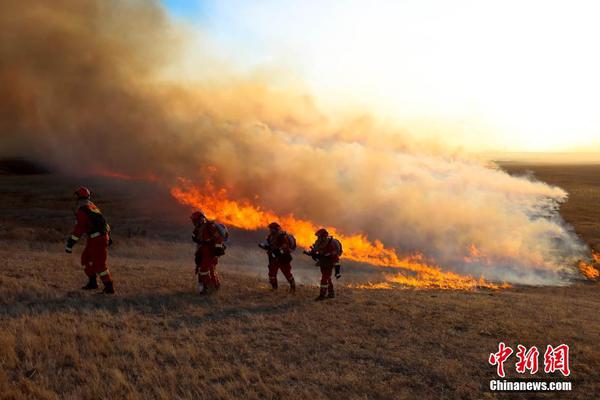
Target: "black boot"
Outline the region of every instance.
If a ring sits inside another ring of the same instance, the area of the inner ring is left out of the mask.
[[[327,297],[329,298],[333,298],[335,297],[333,284],[330,284],[328,288],[328,293]]]
[[[327,287],[321,287],[319,295],[316,299],[315,297],[315,301],[321,301],[326,299]]]
[[[295,280],[294,278],[291,278],[289,282],[290,288],[290,292],[291,294],[295,294],[296,289]]]
[[[90,276],[87,285],[84,286],[80,289],[85,290],[91,290],[98,289],[98,285],[96,276]]]
[[[104,294],[113,294],[115,293],[113,285],[113,282],[108,282],[104,284],[104,290],[101,292]]]
[[[278,289],[278,283],[277,278],[274,278],[270,277],[269,280],[271,287],[272,290],[274,291]]]

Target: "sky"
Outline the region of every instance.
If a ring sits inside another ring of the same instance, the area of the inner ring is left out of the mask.
[[[174,18],[184,21],[208,38],[217,55],[242,71],[264,70],[285,71],[292,78],[303,82],[311,93],[326,107],[368,110],[381,118],[403,124],[416,134],[441,136],[449,143],[482,150],[519,151],[600,151],[600,53],[597,49],[600,29],[597,18],[600,13],[600,1],[507,0],[497,1],[475,0],[399,0],[395,1],[373,0],[256,0],[163,0],[163,4]]]

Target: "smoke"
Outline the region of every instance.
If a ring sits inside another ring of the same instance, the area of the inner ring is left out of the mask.
[[[28,156],[71,174],[108,170],[135,176],[155,176],[159,182],[175,183],[178,176],[200,183],[211,178],[217,187],[227,188],[230,198],[247,200],[280,214],[292,214],[351,233],[362,233],[406,254],[421,252],[454,271],[512,282],[558,284],[571,278],[575,261],[585,257],[586,248],[558,216],[557,207],[567,196],[564,190],[525,178],[517,178],[465,156],[453,153],[435,144],[420,142],[365,115],[337,119],[320,111],[311,98],[300,91],[270,87],[263,79],[253,79],[225,72],[216,75],[212,66],[220,64],[207,53],[197,54],[198,71],[211,70],[211,79],[184,82],[173,77],[183,52],[189,51],[186,29],[170,20],[156,1],[4,0],[0,5],[0,88],[0,156]]]

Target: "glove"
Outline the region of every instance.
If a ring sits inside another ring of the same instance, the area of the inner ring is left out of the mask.
[[[199,240],[197,236],[196,235],[192,235],[192,241],[196,243],[199,243]]]
[[[282,255],[282,251],[279,249],[275,249],[273,250],[272,251],[272,252],[275,258],[276,257],[280,257]]]
[[[338,263],[338,265],[335,265],[335,278],[338,279],[341,277],[341,267]]]
[[[77,242],[73,237],[70,237],[67,242],[65,249],[66,252],[68,253],[72,253],[72,249],[73,247]]]
[[[226,246],[223,244],[216,244],[213,249],[214,253],[217,257],[223,256],[225,254]]]

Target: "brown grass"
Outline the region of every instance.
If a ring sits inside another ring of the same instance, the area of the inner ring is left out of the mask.
[[[119,294],[111,298],[76,290],[86,280],[77,263],[77,255],[63,254],[62,241],[47,233],[52,225],[67,226],[68,208],[63,217],[54,217],[51,208],[70,204],[69,200],[43,205],[33,200],[25,205],[7,199],[25,196],[13,182],[1,181],[2,208],[4,236],[0,238],[0,399],[171,399],[175,398],[222,399],[450,399],[533,398],[527,394],[506,396],[492,394],[486,391],[489,380],[494,378],[494,367],[487,365],[487,358],[501,340],[515,347],[519,343],[527,345],[570,344],[574,391],[567,396],[556,394],[540,398],[590,399],[600,392],[600,347],[598,343],[600,328],[598,285],[584,284],[563,288],[517,288],[495,292],[473,292],[426,290],[364,290],[339,288],[337,299],[315,304],[316,287],[302,284],[296,296],[268,291],[263,273],[240,274],[244,260],[254,254],[238,248],[223,259],[223,290],[212,298],[201,298],[193,292],[192,248],[185,240],[154,237],[119,237],[110,261]],[[309,269],[306,273],[316,281],[317,272]],[[32,215],[48,216],[38,223]],[[515,377],[513,364],[509,364],[509,375]],[[179,228],[185,238],[187,226]]]

